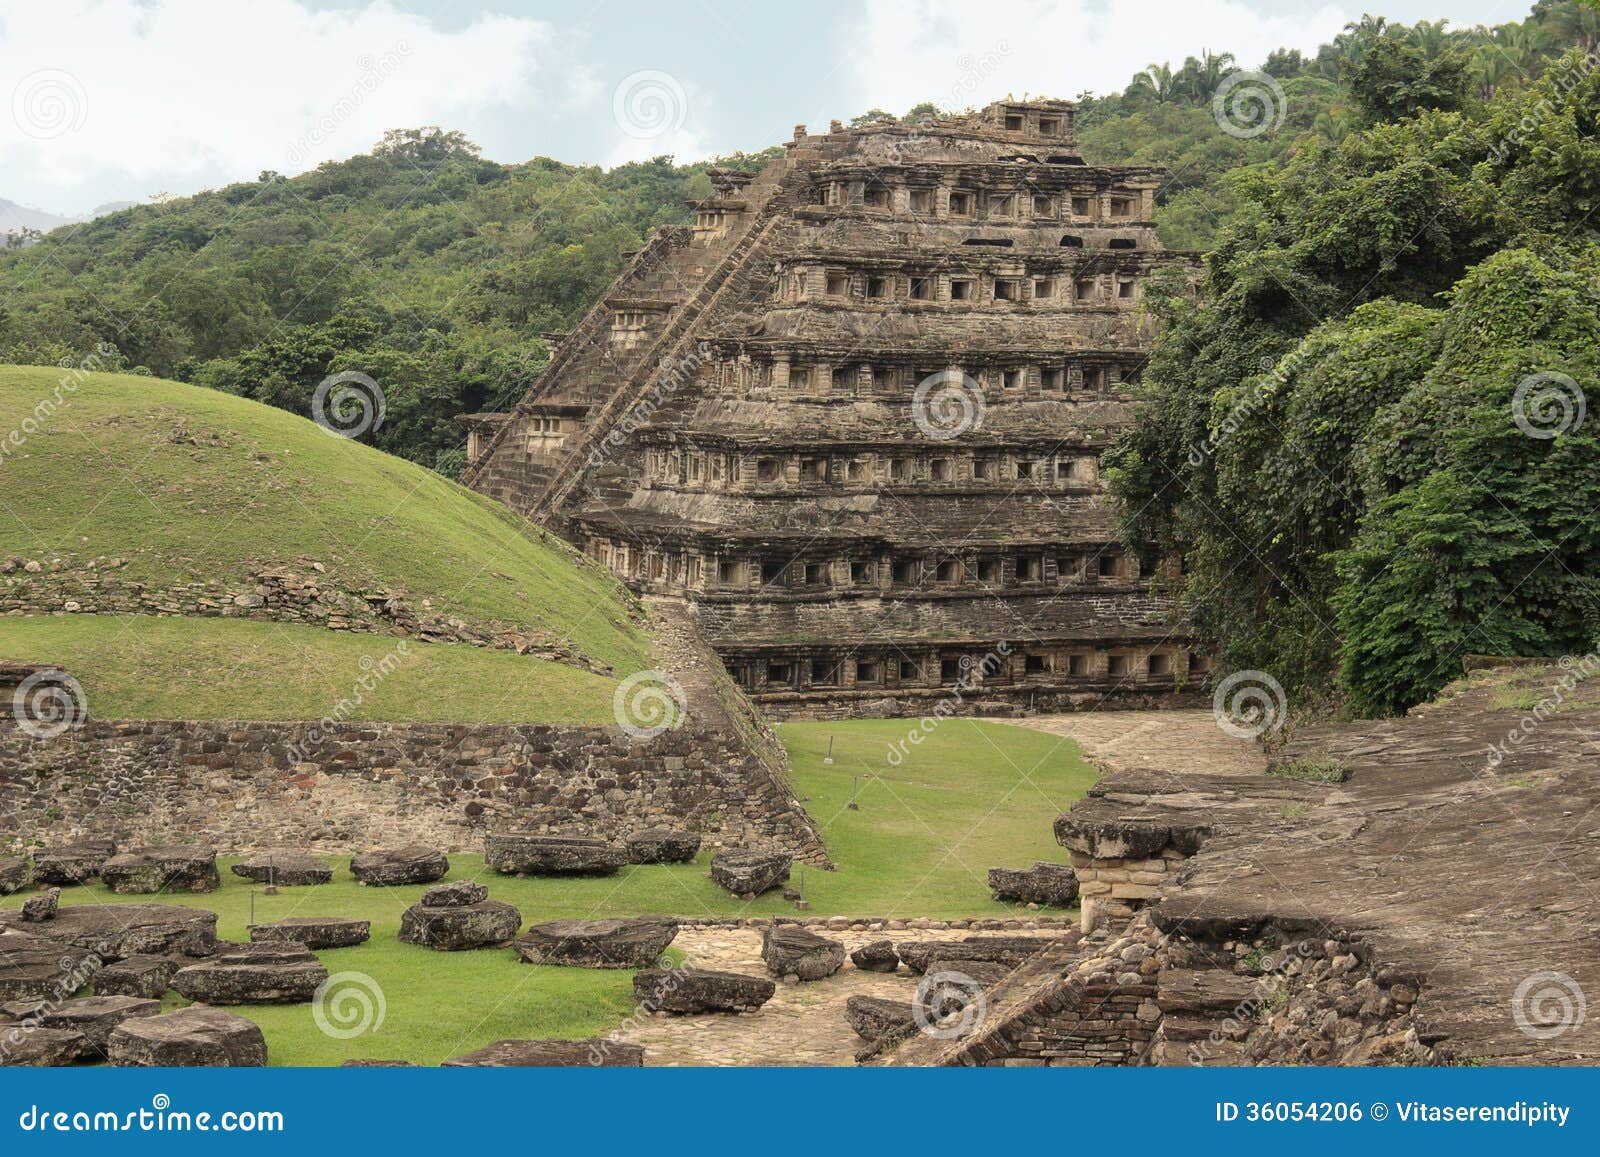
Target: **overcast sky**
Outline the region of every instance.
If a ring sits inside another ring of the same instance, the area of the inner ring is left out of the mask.
[[[11,101],[0,113],[0,196],[56,213],[80,213],[104,202],[185,193],[255,176],[265,168],[291,174],[369,149],[385,129],[436,124],[465,131],[494,159],[511,163],[536,155],[605,165],[672,152],[682,161],[786,140],[797,122],[820,126],[876,106],[899,112],[924,99],[957,108],[1007,95],[1062,96],[1118,90],[1142,67],[1209,49],[1257,66],[1275,46],[1314,48],[1367,10],[1408,22],[1449,16],[1455,27],[1521,18],[1532,0],[1373,0],[1369,3],[1320,3],[1309,0],[1056,0],[866,0],[775,4],[767,0],[573,0],[562,4],[520,0],[0,0],[0,97]]]

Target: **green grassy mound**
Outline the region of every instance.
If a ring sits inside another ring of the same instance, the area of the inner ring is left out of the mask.
[[[886,754],[913,724],[905,721],[783,725],[779,730],[792,760],[794,778],[839,865],[835,872],[798,868],[793,881],[803,885],[813,916],[944,917],[1027,915],[988,899],[986,868],[1063,858],[1050,833],[1054,816],[1084,794],[1095,776],[1073,743],[1046,734],[993,723],[949,719],[892,767]],[[349,877],[346,858],[338,858],[334,884],[285,889],[270,897],[223,869],[225,885],[214,894],[165,898],[218,911],[220,934],[242,940],[253,909],[257,923],[294,915],[351,916],[372,920],[373,938],[361,947],[319,953],[329,970],[365,973],[382,989],[387,1012],[380,1031],[349,1039],[330,1038],[318,1028],[307,1005],[243,1008],[266,1032],[273,1064],[330,1065],[351,1057],[405,1058],[428,1065],[503,1038],[604,1034],[634,1012],[630,973],[526,966],[509,949],[440,954],[396,940],[401,912],[423,892],[421,887],[363,888]],[[517,905],[526,921],[658,913],[692,917],[796,914],[777,891],[745,904],[707,878],[708,854],[692,865],[632,867],[610,878],[516,879],[485,873],[480,855],[451,855],[451,879],[482,878],[495,898]],[[148,902],[150,897],[118,897],[94,886],[64,890],[64,903]],[[834,736],[834,764],[823,764],[829,736]],[[0,903],[13,908],[33,893],[23,892]],[[858,811],[847,808],[854,787]]]
[[[347,704],[341,717],[351,721],[612,724],[615,680],[560,664],[472,646],[413,643],[377,635],[336,632],[317,627],[239,620],[76,615],[41,618],[0,618],[0,661],[52,663],[71,671],[83,688],[91,716],[107,719],[181,719],[316,720],[332,713],[335,704]],[[387,670],[380,680],[369,673]]]
[[[79,377],[52,368],[0,367],[0,559],[127,560],[118,577],[164,587],[205,580],[244,581],[260,567],[324,565],[326,578],[347,589],[402,588],[413,606],[472,623],[505,620],[565,641],[623,673],[649,667],[647,641],[628,616],[620,585],[598,567],[577,564],[568,546],[542,538],[525,520],[429,470],[326,432],[307,418],[207,389],[141,376],[94,374]]]

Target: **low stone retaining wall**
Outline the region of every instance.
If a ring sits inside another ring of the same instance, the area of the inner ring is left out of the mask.
[[[417,842],[476,852],[486,830],[575,830],[617,839],[644,827],[666,825],[701,832],[708,847],[772,846],[824,867],[827,857],[806,813],[780,778],[734,729],[690,726],[638,741],[616,728],[525,725],[375,724],[371,723],[92,721],[53,740],[34,739],[0,716],[0,814],[8,818],[0,845],[13,849],[98,835],[129,844],[207,841],[225,852],[289,845],[340,853],[378,845]]]
[[[459,643],[520,653],[608,674],[609,668],[564,642],[544,638],[508,624],[473,625],[411,606],[403,592],[377,588],[348,589],[327,574],[284,568],[263,569],[244,582],[205,581],[158,588],[121,577],[122,559],[78,565],[56,560],[47,565],[34,560],[0,559],[0,615],[105,614],[237,618],[315,626],[333,630],[414,638],[427,642]]]

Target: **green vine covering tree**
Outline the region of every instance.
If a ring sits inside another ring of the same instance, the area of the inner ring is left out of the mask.
[[[1209,257],[1202,297],[1158,302],[1169,323],[1153,357],[1135,431],[1108,454],[1106,476],[1124,505],[1127,534],[1142,551],[1185,558],[1175,588],[1187,615],[1227,667],[1267,670],[1295,693],[1335,694],[1360,713],[1394,713],[1428,697],[1461,671],[1467,653],[1555,655],[1592,650],[1600,636],[1600,544],[1591,512],[1600,500],[1600,445],[1585,409],[1600,387],[1600,249],[1593,212],[1600,206],[1600,62],[1590,53],[1585,8],[1542,3],[1518,38],[1494,32],[1489,40],[1527,43],[1529,29],[1548,50],[1518,79],[1502,73],[1487,98],[1471,84],[1470,38],[1373,25],[1345,73],[1365,125],[1336,140],[1306,133],[1278,164],[1246,166],[1229,175],[1236,201]]]

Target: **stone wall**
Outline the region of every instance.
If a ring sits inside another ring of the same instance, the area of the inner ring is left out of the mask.
[[[329,853],[417,841],[455,850],[478,851],[487,830],[575,830],[610,838],[657,824],[701,831],[707,846],[776,846],[823,866],[827,858],[807,816],[776,772],[731,727],[691,725],[639,742],[617,728],[530,725],[93,721],[52,741],[31,739],[7,717],[0,718],[0,815],[6,819],[0,847],[18,848],[104,835],[125,844],[203,841],[229,852],[298,844]]]
[[[99,614],[242,618],[322,627],[332,630],[415,638],[426,642],[457,643],[506,650],[610,674],[609,668],[565,642],[542,637],[523,626],[493,623],[471,624],[413,606],[403,592],[386,588],[350,587],[314,568],[321,565],[307,561],[303,567],[265,567],[245,580],[228,582],[212,580],[161,587],[127,579],[122,573],[124,559],[80,561],[56,558],[47,563],[24,559],[0,559],[0,616]]]

